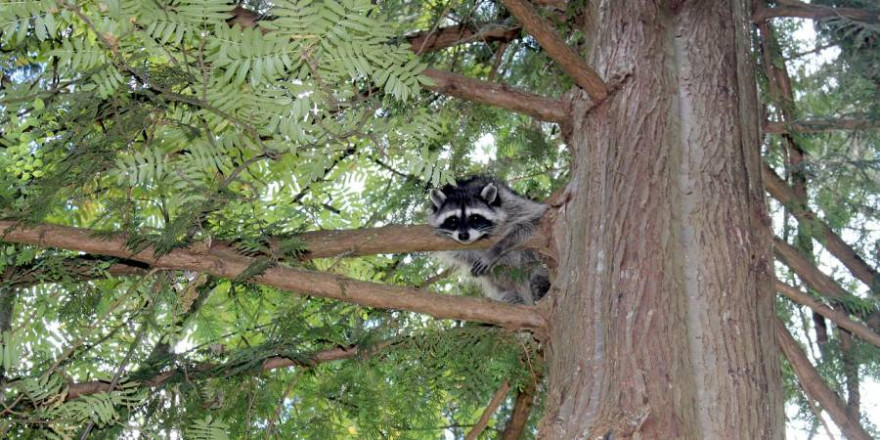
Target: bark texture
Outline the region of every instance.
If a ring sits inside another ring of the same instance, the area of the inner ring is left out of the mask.
[[[570,202],[560,211],[555,230],[560,259],[549,334],[547,411],[541,425],[541,439],[629,438],[730,438],[781,439],[784,428],[780,373],[774,339],[769,230],[762,187],[754,68],[749,53],[747,2],[742,0],[675,2],[605,0],[590,3],[586,31],[591,45],[590,62],[602,78],[624,78],[617,91],[596,107],[582,94],[572,95],[572,128],[568,138],[575,160]]]

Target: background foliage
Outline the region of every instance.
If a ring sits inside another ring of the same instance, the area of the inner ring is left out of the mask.
[[[43,0],[0,2],[0,218],[129,232],[131,249],[152,245],[163,252],[201,240],[229,240],[245,255],[268,253],[267,237],[285,237],[274,255],[248,274],[286,262],[304,249],[294,234],[307,230],[374,227],[390,223],[423,223],[425,189],[466,173],[490,171],[533,199],[541,199],[566,181],[568,160],[558,127],[496,109],[425,92],[427,65],[558,97],[572,86],[530,37],[487,43],[479,40],[415,56],[405,36],[456,24],[480,28],[513,24],[505,9],[490,1],[423,2],[350,0],[248,1],[239,5],[264,17],[257,29],[232,20],[235,5],[215,0],[132,1],[128,0],[65,1]],[[216,279],[196,274],[142,270],[138,276],[109,276],[114,259],[0,243],[0,331],[2,338],[0,438],[402,438],[413,439],[462,438],[503,380],[523,390],[540,371],[533,341],[498,329],[299,296],[237,280]],[[804,21],[779,20],[779,59],[792,65],[798,119],[880,116],[877,26],[837,17],[818,23],[814,39],[797,37]],[[877,130],[794,135],[811,157],[803,170],[809,178],[809,204],[876,268],[880,261]],[[353,259],[328,259],[295,264],[388,284],[421,286],[441,270],[423,255],[378,255]],[[876,298],[820,252],[816,261],[854,292],[854,305],[876,310]],[[833,348],[812,354],[824,375],[844,394],[844,358]],[[820,426],[795,382],[788,380],[789,414],[813,432]],[[876,350],[857,342],[858,375],[876,384],[880,367]],[[68,385],[98,379],[120,385],[119,391],[67,399]],[[802,309],[780,299],[779,310],[811,345],[812,325]],[[368,353],[351,360],[311,365],[312,354],[340,347],[358,347]],[[765,136],[767,162],[790,174],[779,136]],[[479,294],[452,276],[425,287],[444,294]],[[547,14],[557,25],[571,26],[581,5],[573,0],[567,8]],[[495,438],[512,411],[510,398],[495,416],[483,438]],[[259,373],[262,360],[282,356],[299,366]],[[793,240],[795,224],[776,206],[777,232]],[[176,372],[158,388],[137,385],[163,371]],[[764,79],[761,84],[770,121],[778,117]],[[870,3],[855,1],[823,1],[836,6],[870,7]],[[572,32],[568,43],[579,47],[583,38]]]

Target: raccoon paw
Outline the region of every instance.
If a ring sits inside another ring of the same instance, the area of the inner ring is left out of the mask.
[[[495,261],[486,257],[482,257],[473,263],[471,271],[472,275],[476,277],[482,276],[487,274],[492,267],[494,265]]]

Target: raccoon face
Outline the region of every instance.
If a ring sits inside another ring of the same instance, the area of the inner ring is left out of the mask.
[[[435,228],[436,234],[450,238],[464,244],[472,243],[480,239],[491,235],[496,226],[503,219],[503,214],[498,208],[497,188],[489,183],[476,194],[467,194],[471,192],[457,187],[447,187],[442,190],[436,189],[431,192],[431,198],[433,210],[428,222]]]
[[[434,229],[441,235],[446,236],[464,244],[468,244],[490,235],[495,225],[490,219],[486,217],[486,213],[479,212],[465,207],[461,207],[447,212],[436,220],[439,224]]]

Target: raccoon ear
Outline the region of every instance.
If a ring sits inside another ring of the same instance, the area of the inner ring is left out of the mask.
[[[438,209],[442,206],[445,201],[447,197],[441,190],[437,189],[432,189],[430,192],[430,198],[435,208]]]
[[[482,190],[480,195],[488,204],[492,204],[496,201],[498,190],[497,192],[497,187],[493,184],[489,182]]]

